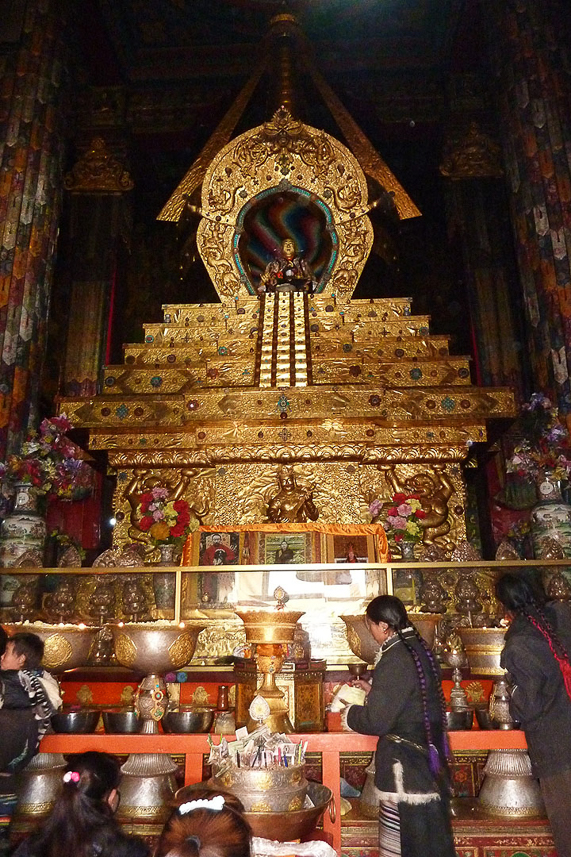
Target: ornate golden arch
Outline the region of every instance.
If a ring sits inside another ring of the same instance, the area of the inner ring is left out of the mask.
[[[247,285],[234,260],[234,242],[240,214],[245,205],[264,191],[283,188],[285,182],[307,191],[329,211],[338,242],[337,257],[324,291],[325,296],[335,294],[337,301],[342,303],[350,299],[369,254],[373,241],[373,229],[367,213],[369,209],[366,177],[358,162],[348,149],[331,135],[295,120],[285,108],[280,108],[269,122],[245,132],[225,146],[213,161],[206,174],[202,189],[202,217],[197,234],[198,249],[220,298],[225,304],[249,294]]]

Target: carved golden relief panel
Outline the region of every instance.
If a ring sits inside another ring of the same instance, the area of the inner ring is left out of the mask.
[[[187,326],[163,323],[144,324],[145,338],[145,343],[163,344],[168,343],[179,344],[192,343],[196,345],[201,339],[210,338],[215,339],[233,335],[248,336],[257,327],[257,320],[243,316],[229,317],[225,319],[222,314],[216,320]]]
[[[351,351],[337,358],[333,358],[328,354],[323,358],[314,350],[312,354],[313,377],[318,383],[371,384],[380,384],[384,387],[422,387],[438,385],[455,385],[470,386],[470,372],[468,359],[414,362],[410,361],[397,364],[379,362],[378,358],[366,359]]]
[[[133,395],[155,393],[155,392],[169,395],[178,393],[183,394],[206,380],[206,367],[198,367],[191,370],[185,369],[176,369],[163,367],[159,370],[155,368],[147,368],[116,366],[109,366],[104,373],[104,386],[107,393]]]
[[[345,320],[344,312],[341,308],[335,312],[327,313],[322,315],[310,316],[310,331],[313,337],[318,333],[337,329],[341,330],[345,329],[351,330],[355,341],[372,337],[376,338],[393,337],[411,337],[419,335],[427,336],[429,329],[429,316],[413,316],[406,318],[389,319],[385,321],[363,319],[350,323]]]
[[[385,389],[381,388],[326,388],[309,388],[283,391],[278,389],[262,390],[246,388],[232,391],[199,389],[185,396],[160,397],[102,396],[92,400],[62,398],[61,407],[76,426],[144,427],[150,425],[181,426],[184,422],[198,424],[225,419],[251,421],[284,418],[305,419],[357,414],[363,419],[375,419],[406,423],[411,420],[429,423],[439,419],[449,424],[513,415],[513,397],[509,390],[458,387]],[[485,431],[482,426],[476,439],[485,440]]]
[[[426,516],[423,522],[425,545],[436,544],[450,554],[454,546],[466,538],[464,518],[465,494],[460,466],[454,463],[366,464],[339,461],[296,464],[291,468],[298,488],[309,495],[319,514],[319,523],[352,523],[370,521],[368,506],[376,497],[386,504],[398,490],[418,492]],[[119,471],[114,505],[117,522],[114,533],[114,546],[119,547],[129,542],[139,542],[151,549],[147,535],[137,528],[141,517],[139,499],[141,493],[156,484],[167,486],[175,497],[186,499],[191,507],[191,518],[197,523],[224,525],[259,523],[268,519],[268,507],[279,488],[279,465],[256,462],[237,462],[206,469],[141,468]]]
[[[215,482],[215,471],[211,468],[197,468],[139,467],[132,469],[126,468],[118,472],[113,505],[116,521],[113,537],[113,546],[121,546],[128,543],[140,543],[151,551],[152,547],[148,534],[139,529],[138,524],[142,516],[140,505],[140,495],[155,486],[167,487],[171,499],[185,499],[190,505],[191,526],[196,527],[200,521],[207,521],[214,508]]]
[[[406,361],[416,358],[423,360],[429,359],[448,358],[448,337],[413,338],[403,339],[399,337],[385,338],[379,341],[355,342],[351,331],[345,327],[337,331],[330,331],[323,339],[319,333],[311,337],[312,357],[314,361],[320,358],[331,358],[338,357],[341,353],[345,355],[345,359],[357,357],[365,361],[393,361],[397,362]],[[469,358],[457,358],[463,360]]]
[[[354,321],[364,317],[388,319],[390,316],[397,317],[407,316],[411,314],[411,298],[375,298],[373,299],[352,299],[345,309],[348,321]],[[312,305],[317,312],[325,313],[327,307],[336,307],[336,299],[333,295],[325,294],[315,294],[312,298]]]
[[[240,359],[244,355],[248,360],[250,355],[255,348],[256,338],[248,335],[241,338],[224,337],[223,345],[221,339],[211,338],[204,338],[195,345],[186,343],[172,348],[162,345],[158,346],[146,345],[129,345],[124,348],[126,366],[138,366],[152,364],[156,367],[165,365],[174,367],[195,369],[196,366],[205,366],[207,361],[224,357]]]

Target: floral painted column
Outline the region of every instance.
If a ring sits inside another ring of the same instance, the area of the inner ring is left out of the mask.
[[[19,449],[23,438],[37,417],[37,403],[44,349],[54,255],[61,201],[61,182],[63,162],[66,83],[65,63],[67,30],[65,16],[67,4],[54,0],[31,0],[20,5],[19,33],[11,32],[11,44],[3,46],[0,99],[0,458]]]
[[[562,414],[571,414],[571,387],[569,376],[571,349],[571,88],[567,63],[569,36],[564,29],[569,23],[567,0],[516,0],[483,0],[496,92],[512,223],[525,307],[528,344],[531,357],[534,388],[550,394]]]

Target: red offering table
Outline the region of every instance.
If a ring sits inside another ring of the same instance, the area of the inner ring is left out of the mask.
[[[202,781],[203,757],[209,753],[208,736],[204,734],[117,735],[100,733],[83,735],[49,735],[44,738],[40,748],[42,752],[70,753],[97,750],[117,754],[140,753],[168,753],[185,756],[185,785]],[[337,853],[341,854],[341,817],[338,810],[340,805],[340,754],[354,751],[373,752],[378,739],[374,736],[366,736],[351,732],[327,732],[329,733],[295,734],[290,736],[294,742],[308,741],[308,752],[321,753],[323,783],[332,790],[337,811],[333,822],[326,811],[323,820],[323,836],[335,849]],[[525,735],[519,730],[474,730],[468,731],[456,731],[449,733],[452,751],[526,748]],[[214,739],[217,744],[220,738],[214,735]]]

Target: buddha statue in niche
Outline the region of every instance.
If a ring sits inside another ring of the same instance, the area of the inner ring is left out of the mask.
[[[304,259],[296,254],[296,247],[294,242],[290,237],[282,242],[282,254],[280,258],[270,261],[261,277],[258,289],[259,293],[298,292],[313,293],[315,286],[315,281],[310,267]]]

